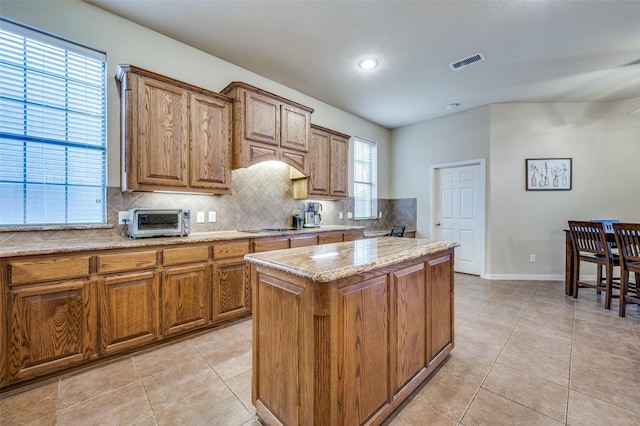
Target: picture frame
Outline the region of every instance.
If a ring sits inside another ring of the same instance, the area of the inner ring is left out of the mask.
[[[525,162],[526,191],[560,191],[572,189],[572,158],[527,158]]]

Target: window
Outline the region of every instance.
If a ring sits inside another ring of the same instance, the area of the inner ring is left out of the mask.
[[[354,219],[368,219],[377,217],[377,191],[376,187],[377,175],[377,151],[375,143],[354,138],[353,146],[354,204]]]
[[[84,224],[105,223],[106,200],[106,165],[105,54],[75,44],[1,19],[0,24],[0,226]]]

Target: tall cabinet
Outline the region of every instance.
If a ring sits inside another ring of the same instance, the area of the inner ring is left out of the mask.
[[[129,65],[119,65],[116,75],[121,97],[122,183],[123,191],[147,191],[160,190],[185,191],[223,194],[231,192],[231,160],[232,98]]]

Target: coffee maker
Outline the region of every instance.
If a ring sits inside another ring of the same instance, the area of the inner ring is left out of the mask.
[[[322,211],[322,204],[317,202],[309,202],[305,211],[304,216],[304,227],[320,227],[321,217],[320,211]]]

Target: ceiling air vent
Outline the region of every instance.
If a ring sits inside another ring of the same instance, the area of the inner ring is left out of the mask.
[[[477,62],[485,60],[485,58],[483,54],[482,53],[478,53],[471,56],[462,59],[453,63],[449,64],[450,68],[454,70],[458,70]]]

